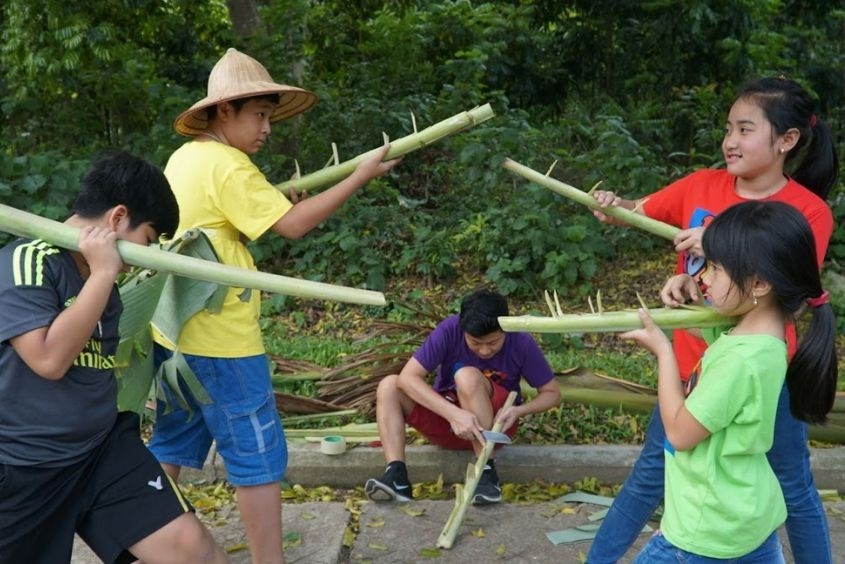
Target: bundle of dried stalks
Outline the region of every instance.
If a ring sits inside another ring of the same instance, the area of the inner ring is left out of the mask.
[[[348,409],[355,409],[365,416],[374,416],[377,387],[382,378],[391,374],[398,374],[415,349],[420,346],[433,327],[433,323],[425,322],[420,324],[376,321],[373,328],[379,336],[385,337],[385,342],[374,346],[354,355],[349,356],[343,364],[328,370],[322,378],[316,382],[319,398],[335,405],[341,405]]]
[[[415,313],[420,322],[398,322],[377,320],[372,323],[370,332],[365,336],[365,340],[380,339],[381,343],[347,357],[343,363],[333,368],[328,368],[307,361],[286,359],[277,355],[269,355],[275,366],[274,384],[296,380],[313,380],[318,392],[315,398],[311,398],[275,391],[277,405],[284,413],[326,413],[342,410],[354,409],[364,416],[374,417],[375,412],[376,390],[381,379],[385,376],[398,373],[415,349],[420,346],[427,335],[445,314],[439,311],[423,311],[406,305],[401,306]]]

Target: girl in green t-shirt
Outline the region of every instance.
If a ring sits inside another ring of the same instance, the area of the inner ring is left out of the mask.
[[[823,422],[832,407],[836,390],[837,366],[835,348],[836,320],[817,268],[813,234],[805,218],[790,205],[773,201],[750,201],[733,206],[718,216],[704,232],[703,246],[709,265],[703,276],[705,296],[719,314],[737,318],[737,324],[728,331],[710,336],[712,341],[702,359],[692,391],[685,395],[670,340],[643,309],[639,313],[645,327],[621,335],[642,344],[658,358],[658,406],[666,434],[665,512],[660,528],[633,562],[677,562],[680,555],[687,562],[710,562],[714,559],[732,559],[736,562],[784,562],[777,530],[787,516],[780,486],[765,457],[772,443],[777,402],[785,378],[794,416],[805,421]],[[813,316],[792,360],[787,357],[785,327],[809,307]],[[695,288],[680,274],[666,284],[675,288]]]

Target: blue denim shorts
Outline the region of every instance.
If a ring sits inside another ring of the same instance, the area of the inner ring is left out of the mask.
[[[774,531],[757,549],[741,557],[725,559],[713,558],[697,555],[683,550],[670,543],[658,530],[633,560],[632,564],[729,564],[784,564],[784,558],[778,532]]]
[[[162,383],[168,403],[158,400],[155,426],[149,448],[160,462],[196,468],[203,468],[213,439],[226,467],[228,481],[235,486],[261,485],[280,481],[284,475],[287,463],[287,448],[282,425],[276,406],[270,378],[270,371],[266,355],[237,358],[218,358],[184,355],[186,361],[212,400],[210,404],[199,403],[187,389],[181,389],[193,413],[181,406],[166,382]],[[171,356],[171,351],[156,345],[156,366]]]

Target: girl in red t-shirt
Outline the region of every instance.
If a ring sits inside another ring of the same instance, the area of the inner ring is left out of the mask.
[[[603,207],[620,206],[682,228],[673,243],[678,254],[676,273],[692,276],[685,288],[672,279],[660,294],[666,305],[677,306],[690,294],[700,300],[699,288],[688,288],[689,284],[698,284],[706,263],[701,244],[703,230],[712,218],[734,204],[750,200],[775,200],[789,203],[804,215],[813,230],[820,268],[833,230],[832,212],[824,200],[838,179],[838,161],[829,127],[814,114],[811,96],[795,81],[781,77],[759,79],[743,87],[728,113],[722,147],[726,168],[699,170],[654,193],[637,200],[626,200],[609,191],[595,191],[594,196]],[[786,524],[791,550],[797,563],[831,562],[831,549],[826,516],[810,471],[806,424],[789,413],[790,395],[785,385],[779,403],[774,444],[767,457],[780,482],[789,512]],[[663,443],[666,435],[658,414],[653,413],[641,454],[597,534],[587,558],[590,563],[616,562],[625,554],[663,498]],[[706,346],[701,339],[682,329],[673,333],[673,344],[682,380],[690,377]],[[594,215],[605,223],[623,225],[617,220],[597,210]],[[789,340],[794,345],[794,327]],[[784,172],[790,163],[791,175]]]

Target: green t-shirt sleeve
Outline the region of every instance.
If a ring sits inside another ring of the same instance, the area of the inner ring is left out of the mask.
[[[702,370],[698,384],[686,400],[687,409],[712,435],[734,422],[740,412],[749,403],[749,398],[755,395],[756,380],[749,377],[749,368],[746,361],[741,356],[729,353],[710,359],[702,365]]]

